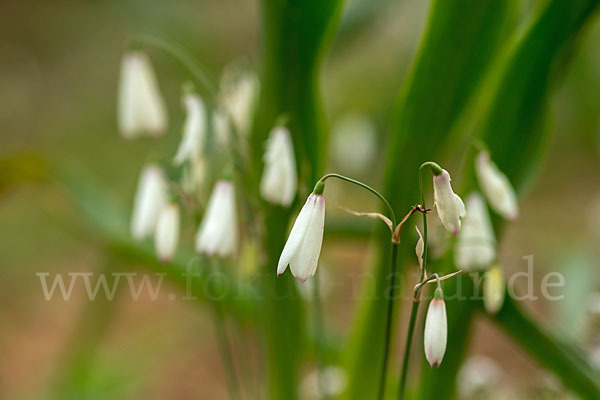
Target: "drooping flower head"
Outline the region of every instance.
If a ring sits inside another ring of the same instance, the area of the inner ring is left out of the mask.
[[[175,253],[176,252],[179,238],[180,220],[180,215],[178,206],[174,203],[169,203],[164,206],[160,212],[158,217],[155,234],[155,246],[158,258],[163,262],[170,261]]]
[[[118,94],[118,106],[117,113],[119,130],[124,138],[133,139],[144,133],[154,136],[162,135],[166,131],[167,121],[167,114],[165,104],[160,92],[155,75],[148,57],[140,51],[128,51],[122,58]]]
[[[424,347],[426,358],[432,368],[435,364],[438,368],[443,359],[447,344],[447,319],[445,303],[443,299],[443,292],[439,287],[434,291],[434,296],[429,305],[426,317],[424,335]]]
[[[200,159],[205,139],[205,135],[206,113],[204,103],[199,95],[191,93],[183,95],[183,103],[186,113],[186,117],[183,130],[183,136],[176,154],[174,161],[175,165],[180,165],[187,161],[191,161]]]
[[[488,152],[483,151],[477,156],[475,164],[478,181],[488,201],[493,209],[505,218],[511,220],[517,218],[519,213],[518,208],[517,196],[509,180],[497,167],[491,160]]]
[[[483,287],[484,293],[484,305],[487,312],[491,314],[497,313],[504,303],[506,284],[503,269],[498,265],[493,265],[487,272],[484,277]]]
[[[319,182],[316,186],[314,191],[309,196],[295,221],[278,263],[277,271],[277,275],[283,274],[289,265],[293,276],[304,281],[315,274],[317,268],[323,237],[325,210],[325,201],[323,195],[323,183]]]
[[[297,181],[296,164],[291,136],[288,130],[284,127],[279,126],[273,129],[267,142],[264,158],[265,165],[260,184],[260,191],[263,198],[272,203],[289,206],[296,195]]]
[[[249,71],[239,72],[236,74],[225,74],[222,97],[222,105],[225,111],[231,119],[238,133],[244,136],[249,132],[252,122],[257,102],[260,86],[259,78],[253,73]]]
[[[464,204],[461,198],[453,192],[449,173],[445,170],[441,169],[438,174],[434,173],[433,179],[434,197],[434,206],[436,207],[439,218],[446,229],[448,231],[456,236],[461,228],[461,218],[465,216],[466,212]]]
[[[494,234],[486,205],[483,199],[479,193],[471,193],[466,200],[466,208],[467,214],[463,221],[462,228],[459,234],[455,249],[455,262],[458,268],[468,271],[476,269],[485,269],[496,259],[496,243]]]
[[[133,237],[137,240],[141,240],[154,233],[159,213],[163,207],[167,200],[167,187],[165,178],[162,169],[156,165],[151,164],[145,167],[141,172],[134,201],[133,213],[131,223],[131,229]]]
[[[225,180],[220,180],[216,184],[208,203],[206,211],[204,215],[196,236],[196,251],[211,256],[213,255],[226,256],[234,255],[237,251],[238,245],[238,224],[235,200],[235,188],[232,182]]]

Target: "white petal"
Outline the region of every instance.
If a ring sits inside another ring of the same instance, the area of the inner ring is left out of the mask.
[[[479,183],[486,197],[492,208],[506,219],[515,219],[518,215],[518,207],[517,196],[508,179],[497,167],[491,160],[487,152],[482,152],[477,156],[476,163],[476,170]]]
[[[186,119],[184,125],[182,140],[179,147],[174,160],[175,165],[180,165],[187,160],[196,160],[200,158],[205,137],[206,111],[202,100],[197,94],[189,94],[184,96],[183,102],[186,110]]]
[[[118,115],[119,129],[124,137],[130,139],[135,137],[144,132],[154,136],[160,135],[165,132],[167,121],[166,108],[158,87],[155,75],[148,57],[143,52],[133,51],[125,54],[122,60],[118,99]]]
[[[237,79],[224,89],[223,105],[226,111],[233,121],[235,127],[241,135],[245,135],[249,132],[257,101],[260,85],[258,78],[254,73],[246,72],[237,77]]]
[[[483,285],[484,291],[484,305],[488,313],[495,314],[502,306],[504,302],[505,290],[505,281],[504,274],[501,268],[496,265],[487,272],[485,276]]]
[[[432,368],[435,363],[439,367],[445,353],[447,342],[447,322],[445,304],[443,300],[437,299],[434,298],[430,303],[428,309],[425,323],[424,340],[424,346],[426,358]]]
[[[455,262],[458,268],[465,270],[484,269],[488,267],[496,258],[496,244],[495,237],[485,202],[479,193],[472,193],[467,199],[467,215],[463,222],[461,230],[459,234],[455,249]]]
[[[310,216],[309,225],[302,242],[300,246],[290,261],[290,268],[293,275],[303,281],[314,275],[318,265],[318,261],[322,244],[323,236],[325,208],[324,196],[320,195],[312,195],[315,206]]]
[[[232,183],[228,181],[219,181],[215,186],[196,236],[196,250],[200,253],[204,253],[208,255],[212,255],[216,254],[222,256],[233,255],[237,250],[238,236],[237,213],[235,203],[235,189]]]
[[[162,261],[169,261],[173,256],[177,248],[179,237],[179,233],[180,219],[179,210],[176,204],[169,204],[164,206],[159,215],[156,227],[155,238],[155,245],[158,257]]]
[[[157,165],[149,165],[143,169],[139,179],[135,198],[131,226],[133,237],[137,240],[141,240],[154,232],[158,215],[166,201],[167,194],[167,190],[163,172]]]
[[[295,197],[297,184],[296,163],[291,139],[289,131],[282,127],[277,127],[271,132],[264,157],[265,166],[263,172],[260,184],[260,189],[262,197],[271,203],[280,204],[284,206],[289,206]]]
[[[450,181],[450,176],[446,170],[443,170],[441,175],[433,177],[434,195],[434,205],[436,206],[439,217],[446,230],[456,235],[460,229],[461,225],[460,219],[465,213],[464,205],[459,197],[453,192]]]

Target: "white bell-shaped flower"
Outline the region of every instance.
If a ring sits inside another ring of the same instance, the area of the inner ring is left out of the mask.
[[[161,168],[155,165],[148,165],[143,169],[139,179],[135,197],[131,227],[133,237],[137,240],[141,240],[150,235],[154,232],[159,214],[167,200],[167,186],[163,172]]]
[[[489,153],[482,152],[477,156],[475,164],[478,181],[488,201],[493,209],[505,218],[511,220],[517,218],[519,213],[517,198],[516,194],[506,175],[504,175],[490,159]]]
[[[322,194],[317,194],[313,192],[308,198],[296,219],[290,233],[279,260],[277,270],[278,276],[284,272],[289,264],[293,276],[303,281],[314,275],[317,268],[323,237],[325,210],[325,201]]]
[[[177,249],[179,239],[180,221],[180,215],[178,206],[173,203],[165,205],[160,212],[157,222],[155,234],[155,246],[158,258],[163,262],[167,262],[171,260]]]
[[[145,54],[139,51],[130,51],[125,53],[122,60],[118,93],[118,125],[122,136],[128,139],[132,139],[144,133],[154,136],[162,135],[165,131],[167,126],[167,114],[165,104],[159,89],[156,78],[149,59]]]
[[[180,165],[186,161],[200,159],[205,139],[206,110],[203,102],[199,95],[195,94],[186,94],[183,98],[183,103],[186,113],[186,117],[183,130],[183,136],[176,154],[174,161],[175,165]]]
[[[228,114],[236,128],[238,133],[245,136],[249,131],[252,123],[257,102],[260,84],[258,77],[252,72],[247,71],[242,73],[233,81],[226,85],[223,99],[223,107]]]
[[[206,211],[203,217],[196,236],[196,251],[210,256],[214,255],[225,256],[233,255],[237,252],[238,244],[238,223],[235,199],[235,188],[232,182],[226,180],[222,180],[217,182],[209,200]]]
[[[433,175],[434,203],[439,217],[446,230],[455,235],[457,235],[461,227],[461,218],[465,216],[466,212],[464,204],[461,198],[453,192],[450,176],[446,170],[444,170],[438,175]]]
[[[463,221],[462,227],[458,237],[455,249],[455,262],[458,268],[468,271],[487,268],[496,258],[496,244],[495,237],[486,205],[482,197],[479,193],[471,193],[466,200],[466,210],[467,214]]]
[[[280,204],[284,206],[289,206],[293,200],[296,194],[297,184],[296,164],[291,136],[288,130],[283,127],[276,127],[271,132],[266,145],[266,151],[264,157],[265,166],[263,172],[260,184],[260,191],[263,198],[271,203]]]
[[[438,368],[443,359],[446,350],[447,342],[447,319],[445,303],[443,299],[443,292],[439,287],[434,291],[434,296],[429,305],[425,321],[424,338],[424,347],[426,358],[432,368],[435,364]]]
[[[491,314],[497,313],[504,303],[506,284],[503,270],[499,265],[495,265],[488,270],[484,277],[483,287],[484,293],[484,306],[487,312]]]

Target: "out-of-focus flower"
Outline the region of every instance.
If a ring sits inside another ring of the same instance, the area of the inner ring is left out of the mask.
[[[258,98],[260,83],[258,77],[253,73],[248,70],[237,75],[234,79],[224,84],[222,102],[223,107],[231,119],[238,133],[245,136],[250,130]]]
[[[489,271],[485,274],[483,283],[484,289],[484,305],[487,312],[494,315],[502,306],[504,302],[505,291],[506,285],[503,271],[499,265],[495,265],[488,270]]]
[[[478,181],[486,197],[492,208],[506,219],[515,219],[518,215],[518,206],[516,194],[508,179],[497,167],[490,159],[489,153],[482,152],[477,156],[475,164]]]
[[[201,98],[196,94],[185,94],[183,98],[183,103],[186,113],[186,119],[184,123],[183,136],[176,154],[174,161],[175,165],[181,165],[186,161],[199,159],[201,156],[205,138],[206,113],[204,104]]]
[[[171,203],[164,206],[160,212],[157,222],[155,234],[155,246],[159,260],[166,262],[171,260],[177,249],[179,237],[180,221],[180,215],[178,205]]]
[[[205,214],[203,218],[196,236],[196,249],[199,253],[203,253],[210,256],[214,255],[225,256],[233,255],[237,251],[238,243],[238,224],[235,200],[235,189],[231,181],[222,180],[217,182],[209,200]]]
[[[467,214],[463,221],[462,229],[460,231],[455,249],[455,264],[461,269],[468,271],[476,269],[485,269],[496,259],[496,248],[495,237],[485,202],[479,193],[473,193],[466,198],[466,210]]]
[[[311,193],[295,221],[278,263],[277,275],[283,274],[289,265],[293,276],[303,281],[314,275],[317,268],[323,237],[325,209],[325,201],[322,193]]]
[[[324,397],[330,398],[339,396],[346,388],[348,381],[347,376],[343,369],[335,366],[325,366],[320,372],[316,370],[311,371],[302,381],[302,388],[303,398],[312,399],[318,399]]]
[[[141,240],[150,235],[154,232],[159,214],[167,200],[167,188],[164,174],[161,168],[155,165],[148,165],[143,169],[139,179],[135,197],[131,227],[133,237],[137,240]]]
[[[283,127],[277,127],[272,130],[266,146],[266,151],[264,157],[265,166],[263,172],[260,184],[260,189],[262,197],[271,203],[280,204],[284,206],[289,206],[293,200],[296,194],[297,183],[296,164],[294,153],[293,145],[289,131]]]
[[[216,143],[221,149],[226,149],[229,144],[230,140],[230,125],[227,116],[223,110],[216,108],[212,114],[212,122],[214,131],[214,135]]]
[[[424,335],[424,347],[426,358],[432,368],[434,364],[438,368],[443,359],[445,353],[447,342],[447,320],[445,303],[443,299],[443,292],[439,287],[434,291],[434,296],[429,305],[426,317]]]
[[[450,176],[446,170],[444,170],[438,175],[433,175],[434,199],[434,205],[437,209],[438,215],[446,230],[455,235],[457,235],[461,227],[461,218],[465,216],[466,212],[464,204],[461,198],[453,192]]]
[[[461,399],[466,398],[471,398],[477,394],[489,395],[498,390],[497,386],[500,382],[503,376],[503,371],[496,361],[491,358],[483,356],[474,356],[466,360],[461,368],[457,378],[458,390]]]
[[[132,139],[144,133],[154,136],[162,135],[166,131],[167,115],[165,104],[159,90],[156,78],[149,59],[145,54],[139,51],[130,51],[124,54],[121,64],[118,98],[118,125],[123,138]]]
[[[180,180],[181,187],[186,194],[193,195],[201,192],[205,180],[206,172],[206,161],[203,155],[195,159],[191,159],[189,163],[184,165],[182,169],[182,174]]]
[[[377,137],[375,128],[372,122],[363,115],[352,113],[344,116],[336,122],[332,129],[332,154],[334,162],[343,171],[353,174],[363,174],[372,168],[373,162],[377,153]]]

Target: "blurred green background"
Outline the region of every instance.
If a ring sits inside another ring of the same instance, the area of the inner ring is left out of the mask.
[[[181,66],[160,52],[149,51],[169,110],[169,132],[164,138],[124,141],[117,132],[115,111],[119,63],[129,35],[145,32],[187,47],[203,62],[215,82],[226,65],[233,63],[259,70],[261,26],[259,4],[250,0],[174,1],[4,1],[0,6],[0,168],[0,303],[0,399],[43,399],[59,385],[64,374],[98,398],[157,399],[226,399],[224,380],[207,309],[193,302],[170,301],[164,289],[159,299],[134,302],[125,296],[92,314],[82,312],[90,305],[80,285],[70,301],[44,299],[37,272],[100,272],[112,259],[58,182],[35,182],[44,164],[30,174],[21,163],[37,165],[39,158],[51,160],[88,176],[125,210],[130,207],[140,166],[158,152],[174,153],[179,140],[183,116],[179,98],[181,83],[190,77]],[[545,272],[560,271],[566,276],[565,300],[549,303],[542,300],[525,304],[543,323],[577,341],[600,368],[600,311],[599,288],[600,194],[600,21],[597,15],[580,36],[571,61],[551,100],[552,139],[537,181],[530,187],[522,204],[521,219],[508,227],[500,258],[507,272],[525,270],[524,255],[534,254],[536,291]],[[341,25],[322,72],[323,92],[328,121],[333,124],[348,113],[364,114],[373,122],[377,147],[369,168],[356,174],[374,187],[381,186],[384,147],[397,94],[421,40],[430,1],[354,0],[345,5]],[[475,362],[493,364],[487,384],[502,387],[508,398],[563,398],[567,396],[555,380],[486,321],[478,321],[469,353]],[[373,257],[367,239],[350,240],[326,235],[321,268],[338,283],[351,281]],[[347,335],[355,300],[348,285],[328,284],[324,277],[326,325],[333,335]],[[353,208],[368,209],[378,206],[369,197],[341,187],[330,190],[328,217],[343,213],[334,207],[337,202]],[[520,23],[524,25],[545,1],[521,1]],[[92,343],[94,352],[73,363],[74,348]],[[328,169],[355,174],[344,170],[332,147]],[[474,395],[468,386],[475,378],[467,371],[458,378],[466,382],[464,398]],[[100,335],[94,325],[104,318],[111,318],[106,332]],[[71,374],[63,371],[73,365],[87,373]],[[257,354],[250,358],[260,366]],[[191,243],[191,232],[183,240]],[[25,161],[9,162],[23,156]]]

